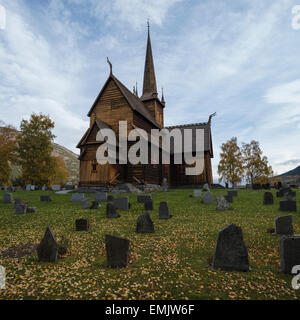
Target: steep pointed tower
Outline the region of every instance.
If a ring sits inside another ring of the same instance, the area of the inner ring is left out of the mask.
[[[158,97],[156,80],[154,64],[152,50],[150,35],[150,26],[148,21],[148,36],[146,53],[145,64],[144,75],[143,94],[141,97],[142,101],[147,108],[158,124],[162,127],[164,126],[164,121],[163,110],[165,106],[159,99]]]

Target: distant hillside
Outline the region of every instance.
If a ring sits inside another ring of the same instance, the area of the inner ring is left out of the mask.
[[[53,144],[53,151],[52,155],[55,156],[59,156],[63,158],[64,159],[66,168],[70,174],[71,175],[67,178],[69,182],[78,183],[79,179],[79,166],[80,162],[78,159],[78,155],[64,147],[58,144],[54,143]],[[12,169],[12,178],[13,180],[21,176],[21,168],[18,166],[13,166]],[[17,129],[16,131],[16,135],[18,133]],[[0,129],[1,131],[1,126]]]
[[[284,177],[285,176],[300,176],[300,166],[298,166],[298,167],[285,173],[280,175],[280,176]]]

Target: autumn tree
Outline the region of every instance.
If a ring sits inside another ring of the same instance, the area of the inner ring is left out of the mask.
[[[54,164],[55,170],[53,176],[50,177],[49,180],[50,185],[54,185],[57,184],[61,185],[66,183],[68,176],[70,175],[65,166],[65,163],[63,158],[59,156],[57,157],[53,157],[53,161],[55,162],[55,166]]]
[[[264,184],[268,183],[268,179],[273,175],[273,171],[271,166],[269,166],[267,157],[262,155],[263,153],[259,146],[259,142],[254,140],[249,143],[243,143],[242,148],[243,161],[245,173],[245,177],[248,183],[255,184],[255,183]]]
[[[222,144],[221,148],[220,161],[218,167],[218,173],[220,177],[219,181],[225,180],[233,185],[233,184],[241,181],[243,176],[243,161],[242,154],[240,148],[237,143],[237,139],[238,138],[234,137],[227,142]]]
[[[49,179],[55,175],[56,162],[53,156],[51,155],[53,150],[52,142],[55,136],[53,135],[52,130],[54,127],[54,122],[49,118],[51,117],[41,114],[32,114],[29,121],[23,119],[20,126],[20,132],[16,138],[18,144],[18,148],[22,169],[22,178],[25,183],[38,184],[40,185],[49,184]]]
[[[9,185],[11,181],[10,182],[11,172],[11,165],[17,161],[17,157],[16,150],[17,152],[15,136],[17,132],[15,128],[9,125],[5,125],[4,121],[0,121],[0,183],[3,185]]]

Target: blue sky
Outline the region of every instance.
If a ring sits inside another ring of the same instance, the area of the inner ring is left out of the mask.
[[[292,28],[292,7],[300,4],[300,0],[233,0],[229,1],[213,0],[63,0],[0,0],[0,4],[6,8],[6,30],[0,30],[0,119],[18,127],[22,118],[28,118],[32,112],[42,112],[50,115],[55,121],[56,142],[76,152],[75,146],[89,125],[87,113],[109,74],[106,56],[112,61],[114,74],[131,90],[137,80],[141,94],[146,42],[146,20],[150,18],[152,43],[158,88],[164,87],[166,103],[165,124],[172,125],[207,121],[210,114],[216,111],[218,116],[213,119],[213,139],[215,156],[213,160],[214,174],[216,179],[220,145],[235,135],[240,143],[258,140],[276,173],[281,173],[300,165],[300,31]]]

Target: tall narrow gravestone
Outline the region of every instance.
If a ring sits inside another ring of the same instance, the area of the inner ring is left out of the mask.
[[[169,211],[169,209],[167,203],[168,202],[160,202],[159,211],[159,219],[161,219],[166,220],[171,218]]]
[[[282,236],[280,240],[280,258],[281,272],[289,274],[291,274],[292,268],[297,265],[300,265],[300,237],[298,236],[292,236],[290,237],[286,236]]]
[[[223,229],[219,232],[217,241],[212,265],[213,269],[219,269],[227,271],[236,271],[245,272],[249,271],[249,267],[248,252],[243,240],[242,228],[232,224]]]
[[[281,235],[279,236],[285,235],[290,236],[294,234],[293,226],[292,215],[289,215],[285,216],[281,216],[276,218],[275,221],[275,235]]]
[[[265,192],[264,194],[263,205],[273,205],[274,203],[274,198],[272,193],[270,192]]]
[[[38,260],[44,262],[55,262],[57,261],[58,251],[58,245],[50,227],[47,227],[44,237],[41,242],[38,246],[37,248]]]
[[[13,197],[11,193],[7,194],[4,194],[3,201],[4,199],[4,203],[13,203]]]
[[[151,210],[153,210],[153,201],[151,200],[147,200],[144,204],[144,208],[146,211]]]
[[[110,267],[115,268],[126,267],[128,263],[130,241],[126,239],[114,236],[108,235],[106,235],[105,240],[106,250],[107,262],[107,266]]]
[[[113,204],[109,203],[107,203],[106,210],[106,217],[112,219],[116,218],[120,218],[120,215],[118,214],[116,209]]]
[[[136,233],[154,233],[154,226],[153,221],[152,221],[150,216],[148,212],[144,213],[140,216],[139,217],[137,221],[136,229]]]

